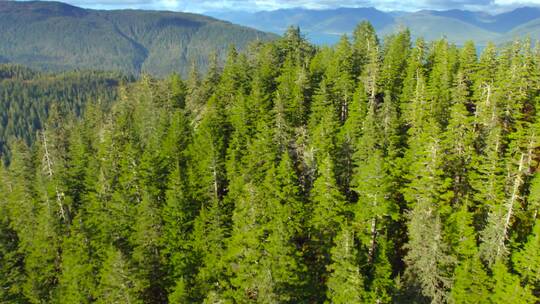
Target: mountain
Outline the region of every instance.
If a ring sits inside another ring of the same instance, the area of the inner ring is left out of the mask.
[[[408,27],[414,37],[423,37],[430,40],[444,37],[459,45],[468,40],[473,40],[480,46],[486,45],[490,41],[499,43],[506,42],[515,38],[530,36],[534,39],[540,39],[540,27],[537,22],[540,18],[540,8],[530,7],[523,7],[512,11],[494,15],[484,12],[478,12],[454,9],[445,11],[425,10],[414,12],[385,12],[372,8],[344,8],[325,10],[313,10],[296,8],[271,11],[264,11],[252,13],[231,11],[227,12],[209,12],[208,15],[227,20],[231,22],[277,33],[282,33],[290,25],[298,25],[311,41],[320,44],[330,44],[336,42],[341,35],[351,33],[358,22],[364,20],[370,21],[381,35],[390,34],[403,27]]]
[[[394,23],[386,27],[379,30],[379,34],[384,35],[390,34],[401,28],[406,27],[410,29],[414,37],[422,37],[428,40],[433,40],[445,37],[449,40],[459,45],[463,45],[468,40],[473,40],[479,45],[485,45],[488,41],[493,41],[500,38],[499,34],[482,28],[474,24],[461,19],[445,16],[428,11],[421,11],[419,12],[406,14],[395,18]]]
[[[290,25],[298,25],[306,35],[313,41],[319,43],[334,43],[343,33],[350,32],[359,22],[368,20],[377,28],[382,28],[392,23],[394,19],[392,15],[378,10],[374,8],[341,8],[326,10],[313,10],[301,8],[295,8],[291,9],[281,9],[273,11],[264,11],[252,13],[231,11],[225,12],[209,12],[205,14],[218,18],[239,24],[278,34],[282,34]]]
[[[43,70],[95,69],[102,70],[115,70],[131,74],[137,74],[143,71],[160,76],[175,72],[186,73],[192,60],[204,67],[210,52],[215,51],[222,55],[231,43],[242,49],[251,41],[274,39],[274,35],[236,25],[209,17],[193,14],[163,11],[117,10],[108,11],[84,9],[62,3],[34,1],[28,2],[0,1],[0,62],[18,63]]]
[[[536,19],[540,19],[540,8],[530,7],[522,7],[509,12],[503,13],[494,17],[494,22],[491,23],[491,29],[498,32],[505,33],[511,31],[517,27],[532,21]],[[489,28],[489,22],[488,25]]]
[[[538,18],[521,25],[515,28],[511,31],[506,34],[506,37],[510,38],[515,37],[520,37],[527,36],[539,38],[540,36],[540,18]]]

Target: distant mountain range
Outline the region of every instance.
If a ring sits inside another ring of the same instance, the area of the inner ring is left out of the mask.
[[[126,10],[97,10],[85,9],[58,2],[32,1],[0,1],[0,63],[18,63],[40,70],[53,71],[79,69],[112,70],[135,75],[144,71],[160,77],[175,72],[186,75],[193,61],[203,70],[207,67],[210,52],[216,51],[223,58],[229,45],[234,44],[241,50],[254,40],[266,40],[275,39],[291,25],[298,25],[310,40],[316,43],[334,43],[342,34],[351,33],[359,22],[368,19],[382,36],[408,26],[414,37],[421,36],[429,40],[444,37],[459,45],[468,40],[474,40],[480,48],[490,41],[501,43],[520,37],[529,36],[534,39],[540,39],[540,8],[527,7],[497,15],[462,10],[405,12],[385,12],[372,8],[341,8],[329,10],[289,9],[251,13],[245,12],[231,12],[207,13],[213,17],[187,13],[162,11]]]
[[[214,17],[261,30],[281,34],[289,25],[298,25],[310,40],[316,43],[335,43],[341,35],[352,32],[357,23],[366,20],[370,21],[381,35],[389,34],[403,27],[409,27],[414,37],[423,37],[429,40],[444,37],[459,45],[468,40],[474,40],[479,46],[483,46],[489,41],[501,43],[520,37],[529,36],[533,39],[540,39],[540,8],[530,7],[522,7],[509,12],[493,15],[483,12],[477,12],[461,10],[454,10],[440,11],[426,10],[415,12],[385,12],[372,8],[342,8],[327,10],[312,10],[300,8],[257,12],[253,13],[232,11],[226,12],[208,12],[207,14]]]
[[[58,2],[44,2],[38,1],[24,2],[0,1],[0,63],[8,62],[22,64],[43,70],[92,69],[121,71],[126,73],[137,74],[144,71],[156,75],[165,75],[173,72],[186,73],[194,60],[204,69],[207,63],[209,53],[215,51],[223,55],[229,45],[233,44],[242,49],[251,41],[273,39],[277,36],[209,17],[194,14],[159,11],[121,10],[108,11],[84,9]]]

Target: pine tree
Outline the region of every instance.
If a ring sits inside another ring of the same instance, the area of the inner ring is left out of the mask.
[[[101,269],[99,276],[99,283],[96,295],[96,303],[142,303],[137,296],[135,284],[136,284],[133,280],[133,271],[126,261],[124,255],[117,249],[111,246],[107,251],[107,257]]]
[[[353,46],[355,61],[355,75],[359,75],[361,73],[365,70],[365,66],[369,61],[372,54],[377,50],[379,43],[378,38],[374,29],[373,25],[366,21],[359,23],[354,30],[352,35],[353,39]],[[366,91],[370,92],[369,91],[366,87]]]
[[[59,291],[57,300],[66,303],[91,303],[94,298],[94,294],[97,286],[97,282],[94,274],[96,270],[93,263],[90,248],[89,240],[85,231],[80,217],[76,217],[70,231],[70,235],[64,239],[62,246],[62,251],[61,274],[59,278]]]
[[[465,93],[462,93],[469,101],[472,97],[473,89],[473,85],[474,79],[477,73],[478,68],[478,64],[477,51],[476,47],[472,41],[467,41],[464,46],[459,53],[459,65],[457,74],[457,78],[458,86],[461,85],[464,89],[460,89]]]
[[[26,281],[23,286],[23,290],[26,297],[33,303],[39,303],[44,300],[47,301],[54,298],[55,296],[59,270],[58,267],[59,259],[60,241],[56,224],[57,217],[48,207],[42,206],[38,212],[36,220],[36,232],[32,239],[31,245],[26,249],[25,260],[25,265]]]
[[[519,278],[507,270],[507,266],[498,260],[493,267],[493,274],[494,284],[492,293],[490,297],[492,303],[504,303],[506,302],[523,304],[528,303],[536,303],[537,299],[536,297],[532,295],[530,289],[526,287],[522,287],[520,284]]]
[[[517,126],[518,128],[513,135],[513,140],[510,144],[507,151],[507,158],[506,191],[504,201],[499,204],[494,204],[491,208],[486,227],[482,233],[483,243],[481,248],[485,260],[491,265],[499,259],[505,259],[509,253],[507,241],[510,239],[511,232],[511,225],[515,215],[518,202],[521,200],[524,182],[530,174],[530,168],[534,161],[532,157],[532,152],[535,148],[537,144],[537,136],[538,130],[536,125],[531,125],[526,122],[522,122]]]
[[[468,206],[466,203],[457,208],[451,216],[449,221],[448,228],[450,237],[453,242],[451,246],[456,249],[454,255],[458,263],[455,269],[454,274],[452,287],[450,295],[450,300],[454,303],[489,303],[490,287],[490,279],[481,262],[476,242],[476,233],[472,225],[472,215],[468,210]]]
[[[343,36],[335,48],[333,56],[326,69],[324,77],[328,82],[331,88],[332,94],[336,108],[336,112],[339,113],[340,122],[344,122],[348,117],[349,108],[353,98],[355,80],[354,71],[353,51],[347,36]]]
[[[190,170],[190,188],[194,190],[194,195],[201,203],[213,200],[221,200],[225,193],[226,183],[225,160],[229,124],[224,116],[224,106],[214,97],[209,101],[206,114],[195,132],[192,145],[190,147],[190,154],[192,162]],[[201,151],[206,151],[206,153],[201,153]]]
[[[403,113],[403,118],[404,122],[408,127],[416,125],[422,120],[426,118],[422,116],[428,115],[429,104],[427,100],[426,83],[426,73],[424,65],[426,60],[425,56],[425,42],[419,38],[411,53],[405,76],[401,98],[401,113]]]
[[[535,226],[523,248],[515,253],[512,257],[514,267],[519,274],[522,280],[526,283],[529,288],[537,293],[540,289],[540,222],[537,218],[536,221]]]
[[[309,265],[315,284],[319,284],[325,281],[327,277],[326,266],[330,263],[329,254],[332,241],[338,232],[339,226],[345,221],[346,211],[345,198],[337,186],[333,171],[334,167],[331,159],[328,154],[318,169],[318,176],[315,181],[310,193],[310,197],[312,206],[311,216],[309,220],[310,235],[312,244],[310,253],[313,264]],[[324,288],[321,287],[317,292],[324,292]]]
[[[302,229],[302,222],[306,217],[306,212],[292,161],[286,151],[281,157],[278,167],[267,174],[263,187],[265,194],[262,198],[267,201],[266,213],[271,215],[266,229],[268,236],[265,248],[267,254],[265,258],[267,266],[271,271],[278,297],[282,301],[300,301],[303,295],[303,290],[306,286],[305,273],[305,267],[301,259],[302,252],[298,252],[297,248],[303,246],[302,241],[306,236]]]
[[[309,74],[303,63],[304,62],[296,63],[297,60],[292,57],[287,57],[287,58],[283,65],[281,75],[277,78],[278,86],[275,94],[277,99],[276,103],[281,101],[287,124],[292,127],[297,127],[305,123],[307,117],[309,102],[307,95],[309,91]]]
[[[372,38],[367,38],[368,42],[368,46],[365,51],[366,51],[365,58],[365,64],[362,71],[360,78],[364,85],[368,98],[371,102],[375,102],[375,99],[380,92],[379,85],[380,81],[381,65],[380,51],[377,40]],[[374,44],[370,46],[370,44]]]
[[[418,284],[421,289],[423,295],[430,298],[432,303],[444,303],[448,297],[448,290],[451,285],[450,267],[455,262],[449,254],[449,249],[444,239],[444,217],[447,212],[447,205],[452,193],[446,191],[447,187],[446,182],[442,175],[441,168],[442,151],[440,145],[440,134],[437,128],[437,122],[431,119],[419,130],[413,129],[410,141],[410,153],[415,153],[416,161],[411,164],[409,175],[409,183],[404,191],[405,198],[410,205],[408,228],[409,243],[405,246],[408,250],[405,260],[408,266],[407,272],[411,279],[413,284]]]
[[[327,267],[330,272],[327,284],[327,297],[331,303],[361,303],[365,301],[366,297],[364,287],[363,277],[358,264],[358,251],[356,247],[354,236],[350,228],[345,227],[337,235],[334,242],[335,244],[331,251],[332,264]]]
[[[368,112],[363,125],[362,134],[357,144],[358,151],[354,154],[356,169],[353,181],[358,198],[358,202],[354,209],[355,215],[353,226],[357,229],[360,242],[366,253],[361,260],[368,265],[365,269],[367,273],[372,275],[373,282],[366,280],[366,285],[370,287],[374,301],[387,302],[392,283],[390,279],[391,273],[388,268],[388,258],[386,254],[388,240],[385,229],[393,220],[397,219],[398,209],[393,199],[391,187],[394,183],[390,170],[395,160],[395,147],[392,142],[392,134],[384,134],[394,127],[392,123],[391,111],[387,109],[391,102],[387,96],[383,109],[376,110],[377,106],[374,101],[370,101]]]
[[[446,125],[448,120],[447,111],[451,104],[451,89],[453,82],[453,77],[456,66],[457,55],[455,49],[449,46],[448,42],[444,39],[434,43],[434,47],[432,53],[428,55],[429,64],[431,68],[428,79],[427,87],[428,97],[430,101],[430,112],[442,126]]]
[[[457,208],[471,199],[472,192],[469,175],[475,155],[475,138],[473,121],[467,110],[466,106],[469,102],[465,92],[460,92],[456,93],[455,102],[450,111],[449,120],[447,128],[443,135],[442,147],[444,151],[444,164],[447,177],[452,180],[452,189],[453,195],[452,202]],[[461,86],[458,83],[458,91]]]
[[[485,271],[478,255],[477,256],[465,261],[456,268],[454,276],[454,282],[450,296],[450,300],[454,303],[468,303],[472,304],[477,303],[490,303],[490,279]]]
[[[332,161],[335,161],[336,151],[336,139],[339,129],[339,119],[335,107],[331,98],[331,94],[328,87],[324,81],[323,81],[315,96],[310,117],[308,128],[311,132],[310,136],[311,146],[314,151],[314,156],[318,166],[327,156],[332,158]]]
[[[194,253],[197,265],[196,275],[194,281],[193,294],[199,301],[222,293],[224,288],[224,279],[225,271],[222,263],[225,247],[225,240],[228,235],[226,219],[222,211],[222,206],[219,201],[214,200],[203,204],[198,216],[194,222],[194,226],[190,245]],[[174,294],[181,292],[185,292],[184,280],[180,279],[176,283]]]
[[[134,261],[137,279],[135,289],[141,293],[140,299],[146,302],[163,302],[166,298],[166,287],[164,263],[162,254],[163,246],[160,242],[162,238],[162,219],[160,215],[161,211],[154,198],[145,193],[141,202],[137,207],[137,213],[135,219],[134,231],[131,235],[131,242],[134,247],[132,258]]]
[[[231,284],[233,289],[230,291],[230,295],[234,302],[249,302],[272,303],[278,301],[278,295],[275,290],[275,283],[272,279],[271,270],[263,260],[263,253],[259,248],[259,240],[264,239],[265,225],[265,218],[272,215],[264,213],[265,208],[261,203],[265,202],[260,197],[260,193],[255,185],[249,182],[244,185],[243,193],[237,198],[235,209],[233,216],[233,228],[228,250],[231,272]]]
[[[338,182],[343,188],[344,192],[350,200],[355,200],[352,197],[351,184],[353,180],[354,168],[354,155],[358,148],[359,139],[362,134],[362,129],[367,111],[367,97],[362,83],[360,82],[353,97],[351,105],[349,107],[347,120],[344,123],[339,132],[337,141],[338,143],[337,166]]]
[[[11,221],[9,214],[7,196],[9,189],[9,179],[7,173],[2,164],[0,164],[0,301],[8,303],[25,303],[26,301],[22,293],[21,287],[24,281],[24,274],[22,266],[23,262],[23,255],[18,250],[20,240],[16,232],[11,225]]]
[[[380,83],[382,88],[381,90],[393,100],[396,100],[401,94],[403,83],[405,76],[407,62],[411,49],[411,35],[409,30],[403,30],[398,33],[389,37],[385,41],[386,48],[384,51],[384,56],[381,69]]]

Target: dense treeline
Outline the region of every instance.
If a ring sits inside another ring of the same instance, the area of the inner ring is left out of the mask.
[[[296,29],[290,29],[280,41],[259,44],[243,55],[232,49],[222,70],[213,64],[203,78],[194,69],[185,81],[176,75],[161,81],[146,77],[122,91],[110,114],[91,105],[79,123],[66,124],[52,118],[31,150],[23,141],[14,141],[12,163],[0,173],[0,301],[12,303],[439,303],[535,303],[540,295],[540,178],[537,172],[539,123],[540,51],[525,40],[500,49],[489,45],[478,58],[472,42],[459,49],[443,40],[428,43],[420,39],[412,44],[408,30],[379,41],[370,25],[362,22],[349,40],[345,37],[333,48],[316,48],[307,43]]]
[[[30,146],[35,140],[37,131],[43,129],[51,112],[59,112],[73,117],[79,117],[85,109],[87,103],[99,103],[105,108],[110,107],[111,103],[116,99],[118,86],[123,82],[132,80],[117,73],[94,72],[88,71],[68,72],[56,75],[40,73],[21,66],[8,64],[0,66],[0,155],[5,154],[5,160],[9,159],[9,154],[7,142],[13,137],[22,139]],[[67,120],[64,116],[62,120]]]

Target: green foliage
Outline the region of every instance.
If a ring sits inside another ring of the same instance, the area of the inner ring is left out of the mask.
[[[135,283],[133,280],[133,271],[126,261],[122,253],[117,249],[111,246],[107,251],[107,257],[104,262],[101,270],[99,276],[100,279],[96,294],[96,303],[142,303],[142,301],[138,300],[135,290]]]
[[[536,303],[539,293],[539,238],[540,180],[537,173],[539,121],[537,109],[540,80],[538,58],[527,43],[516,43],[499,53],[492,45],[478,59],[471,43],[460,49],[442,40],[430,45],[419,39],[413,49],[407,30],[380,41],[369,24],[360,24],[351,41],[345,37],[334,47],[316,48],[308,44],[297,28],[289,29],[282,40],[255,44],[245,53],[231,47],[224,67],[214,55],[208,72],[203,77],[195,67],[186,82],[178,75],[158,80],[146,75],[117,89],[119,79],[98,73],[41,74],[16,66],[5,67],[0,86],[10,82],[14,89],[6,97],[23,96],[24,104],[39,100],[31,108],[44,113],[38,128],[29,123],[9,141],[10,163],[0,167],[0,302],[14,303],[508,303]],[[35,82],[50,85],[51,95],[25,87]],[[26,113],[23,108],[6,116],[10,125]],[[54,82],[61,79],[75,88],[70,94]],[[103,104],[91,102],[102,97]]]
[[[536,297],[532,295],[530,289],[527,287],[522,287],[518,277],[508,271],[507,267],[504,263],[498,262],[493,266],[493,275],[494,281],[493,292],[490,297],[493,303],[502,303],[508,301],[515,303],[536,303],[537,299]]]
[[[55,107],[73,117],[82,116],[87,105],[93,102],[98,103],[106,109],[117,96],[117,89],[121,82],[129,80],[115,73],[95,72],[67,72],[63,74],[43,74],[15,65],[0,65],[0,124],[0,155],[5,161],[9,161],[11,153],[7,144],[12,138],[24,139],[27,145],[31,145],[37,140],[36,135],[37,131],[45,128],[52,108]]]
[[[327,296],[330,302],[343,304],[348,303],[360,303],[364,301],[365,293],[363,278],[359,268],[356,245],[354,241],[354,236],[348,228],[344,228],[337,236],[335,240],[335,245],[331,251],[332,259],[332,263],[328,268],[330,273],[327,285],[328,287]]]

